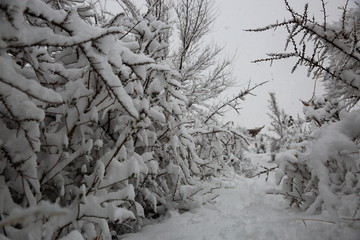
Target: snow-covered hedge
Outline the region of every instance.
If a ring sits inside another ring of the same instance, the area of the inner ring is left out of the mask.
[[[118,235],[141,226],[144,218],[156,217],[170,209],[188,209],[213,199],[215,195],[208,189],[202,186],[200,180],[213,175],[241,159],[241,143],[245,141],[242,134],[228,128],[207,125],[203,122],[195,126],[193,119],[187,119],[186,95],[178,74],[169,62],[167,48],[161,37],[169,26],[153,17],[150,10],[143,16],[132,16],[124,13],[108,18],[96,13],[97,9],[83,0],[64,1],[17,0],[0,0],[0,217],[0,238],[17,239],[111,239],[112,235]],[[234,157],[227,158],[231,151]]]

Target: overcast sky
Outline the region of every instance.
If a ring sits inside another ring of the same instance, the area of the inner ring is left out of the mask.
[[[277,20],[281,21],[285,18],[289,18],[289,14],[286,10],[283,0],[216,0],[218,15],[214,30],[209,37],[222,46],[225,45],[225,52],[230,55],[237,49],[237,60],[234,64],[234,73],[237,79],[237,85],[228,94],[236,94],[240,89],[245,87],[250,79],[252,84],[269,81],[267,84],[255,90],[256,97],[249,96],[242,104],[241,116],[232,111],[227,115],[226,120],[232,120],[237,124],[249,128],[261,126],[265,124],[267,129],[269,126],[268,107],[269,92],[275,92],[280,106],[287,113],[296,117],[298,113],[302,117],[302,104],[299,99],[309,100],[313,94],[314,82],[311,78],[307,78],[307,73],[305,68],[300,69],[291,75],[291,69],[295,61],[278,61],[273,63],[271,68],[269,63],[250,63],[253,60],[266,57],[266,53],[279,52],[283,51],[286,38],[286,32],[282,30],[262,32],[264,33],[243,32],[244,29],[260,27],[273,23]],[[342,11],[337,8],[344,4],[345,0],[336,0],[332,1],[328,0],[327,7],[327,13],[330,19],[338,19]],[[321,4],[319,0],[311,0],[309,7],[310,12],[321,21],[322,17]],[[297,10],[302,12],[304,5],[309,1],[303,0],[289,0],[289,3]],[[321,88],[317,87],[317,93],[321,93]]]

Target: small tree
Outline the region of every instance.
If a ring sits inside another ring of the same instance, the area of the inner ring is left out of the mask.
[[[271,126],[268,130],[272,131],[277,134],[279,139],[283,139],[285,134],[285,130],[287,126],[286,116],[283,109],[280,109],[277,102],[276,97],[274,92],[270,92],[269,94],[270,98],[268,107],[270,111],[268,114],[271,120]]]
[[[270,92],[269,94],[270,96],[269,105],[268,107],[270,111],[268,114],[271,120],[271,127],[268,129],[278,135],[276,136],[278,137],[271,137],[270,141],[270,145],[271,159],[273,162],[275,160],[275,156],[280,150],[281,146],[283,146],[282,142],[283,142],[285,136],[286,122],[286,116],[283,109],[280,109],[277,102],[276,97],[274,92]]]
[[[267,113],[271,120],[271,126],[269,130],[275,133],[278,137],[270,137],[270,144],[271,158],[274,162],[276,154],[288,148],[292,142],[299,142],[299,134],[301,134],[303,130],[303,121],[299,118],[295,121],[292,116],[285,114],[284,110],[279,108],[276,98],[275,93],[271,92],[270,94],[269,107],[270,113]]]

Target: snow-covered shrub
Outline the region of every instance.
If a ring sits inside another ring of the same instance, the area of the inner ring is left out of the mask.
[[[282,190],[274,192],[284,195],[290,205],[296,205],[311,214],[323,211],[327,212],[335,222],[352,223],[360,219],[360,179],[359,170],[360,164],[359,151],[360,127],[359,123],[360,112],[355,106],[360,98],[360,84],[359,71],[360,67],[359,34],[360,19],[359,8],[349,10],[347,4],[343,9],[343,14],[340,21],[332,24],[328,24],[325,4],[322,0],[324,16],[324,21],[321,25],[313,19],[308,18],[307,4],[302,15],[293,10],[287,1],[285,1],[288,11],[293,15],[291,19],[254,31],[261,31],[283,26],[287,28],[289,32],[287,46],[293,46],[293,52],[270,54],[270,58],[259,60],[264,61],[295,57],[299,60],[293,68],[294,71],[300,63],[309,67],[309,74],[313,73],[314,80],[321,77],[326,91],[323,97],[314,97],[308,102],[304,102],[304,110],[307,121],[311,122],[312,134],[303,134],[301,140],[290,145],[290,149],[278,155],[276,159],[279,169],[276,174],[277,183],[283,186]],[[311,51],[306,50],[313,44]]]
[[[157,19],[165,20],[158,8],[159,1],[150,4],[148,12],[142,16],[131,2],[123,0],[123,12],[113,16],[94,2],[84,0],[62,1],[20,0],[5,0],[0,2],[0,154],[0,235],[12,239],[106,239],[141,226],[144,218],[156,217],[170,209],[190,209],[214,198],[212,191],[201,184],[201,180],[243,160],[242,150],[247,143],[243,133],[228,125],[220,124],[216,117],[227,106],[235,107],[236,103],[256,87],[249,88],[233,98],[215,107],[208,106],[204,112],[197,112],[194,106],[219,95],[211,95],[211,90],[222,84],[225,76],[221,69],[229,63],[220,64],[202,85],[202,91],[192,95],[189,81],[201,82],[199,71],[185,82],[183,77],[190,68],[181,72],[169,55],[169,25]],[[211,54],[201,61],[200,73],[208,66],[205,60],[215,55]],[[212,79],[215,85],[207,84]]]
[[[344,219],[358,219],[360,216],[360,207],[359,203],[360,199],[358,195],[360,188],[359,163],[359,147],[357,143],[360,135],[360,127],[358,123],[360,119],[360,112],[357,110],[350,113],[345,113],[337,123],[330,124],[318,129],[314,133],[313,140],[294,144],[292,149],[280,154],[276,159],[279,169],[276,174],[276,178],[279,185],[282,180],[282,190],[276,193],[283,194],[291,206],[295,204],[309,213],[316,213],[317,211],[324,210],[328,211],[335,220]],[[348,199],[354,200],[349,204]]]
[[[247,147],[248,143],[247,138],[244,133],[230,125],[219,126],[214,124],[205,125],[199,121],[198,123],[198,127],[188,131],[193,136],[196,143],[196,152],[200,158],[204,159],[202,169],[202,175],[206,177],[221,174],[222,172],[236,169],[237,173],[241,173],[240,169],[245,170],[240,166],[242,161],[244,161],[244,151]]]
[[[236,173],[238,174],[246,177],[249,178],[253,177],[258,169],[258,167],[252,162],[250,157],[244,156],[240,157],[242,158],[234,158],[234,161],[232,165],[234,168]]]
[[[172,69],[166,59],[165,50],[166,46],[158,36],[170,26],[155,19],[149,12],[143,16],[132,17],[122,13],[111,18],[101,18],[96,13],[96,9],[84,1],[51,1],[47,4],[39,0],[0,1],[0,91],[1,131],[0,194],[1,234],[13,239],[57,239],[65,236],[80,239],[111,238],[112,230],[119,230],[123,224],[141,224],[141,219],[174,208],[186,209],[213,198],[198,182],[202,160],[197,156],[195,143],[185,127],[183,115],[186,110],[186,98],[182,92],[178,72]]]

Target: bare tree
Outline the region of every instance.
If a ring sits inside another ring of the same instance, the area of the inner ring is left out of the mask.
[[[218,61],[223,53],[223,49],[219,47],[214,43],[205,43],[205,37],[211,30],[216,18],[216,13],[214,9],[214,0],[181,0],[176,3],[175,7],[177,27],[180,42],[180,46],[178,50],[175,54],[174,62],[181,75],[181,80],[186,89],[185,94],[189,97],[188,106],[199,105],[204,106],[207,100],[216,98],[226,89],[234,83],[232,73],[231,62],[232,58]]]

